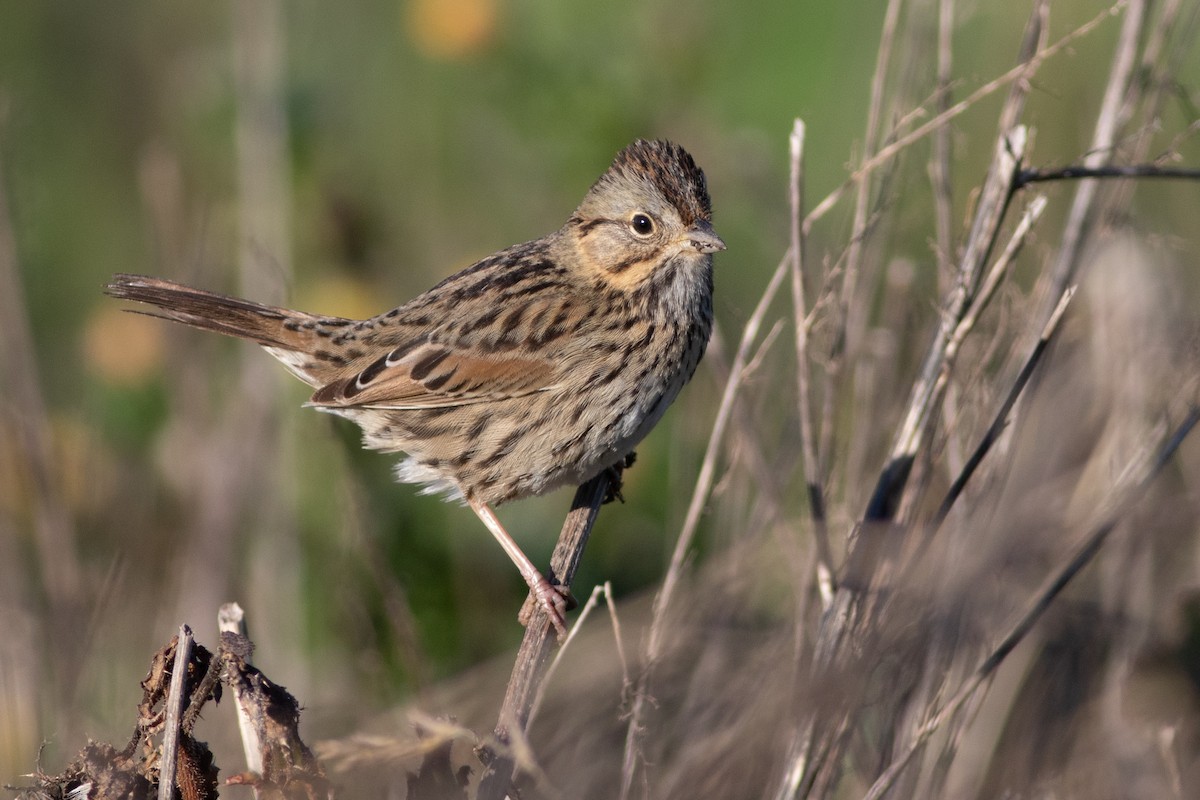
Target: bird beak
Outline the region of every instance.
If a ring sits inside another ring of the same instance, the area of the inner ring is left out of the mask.
[[[714,232],[710,223],[706,221],[699,221],[686,231],[685,237],[690,246],[700,253],[712,253],[725,250],[726,246],[722,239]]]

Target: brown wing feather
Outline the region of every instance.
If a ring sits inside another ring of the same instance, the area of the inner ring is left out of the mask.
[[[362,407],[396,409],[415,409],[453,406],[522,396],[552,388],[558,379],[558,371],[550,362],[525,355],[479,353],[469,347],[426,343],[411,349],[399,348],[354,374],[326,385],[314,393],[308,405],[330,408]]]

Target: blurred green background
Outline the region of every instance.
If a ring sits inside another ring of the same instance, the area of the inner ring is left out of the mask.
[[[0,166],[41,397],[53,486],[39,485],[20,446],[29,407],[0,408],[0,782],[31,769],[43,741],[47,767],[55,768],[89,736],[112,741],[124,737],[150,655],[187,621],[203,643],[214,644],[216,603],[236,599],[247,609],[261,667],[327,719],[321,736],[353,730],[356,714],[398,702],[420,687],[515,645],[524,584],[472,513],[390,483],[394,457],[361,452],[353,425],[300,408],[307,391],[257,350],[126,314],[100,290],[114,271],[151,273],[317,312],[362,317],[395,306],[484,254],[557,228],[616,152],[635,137],[669,137],[689,148],[708,175],[717,228],[730,247],[717,258],[717,315],[725,336],[735,338],[787,243],[787,135],[796,116],[806,119],[810,204],[844,181],[861,137],[884,3],[688,2],[536,3],[519,0],[413,0],[345,5],[314,2],[153,4],[9,1],[0,6]],[[703,368],[626,475],[626,504],[606,507],[589,547],[576,594],[609,579],[621,597],[653,585],[664,567],[687,502],[714,409],[717,381]],[[1071,163],[1086,149],[1117,25],[1110,22],[1041,72],[1029,105],[1038,164]],[[957,96],[1010,68],[1028,8],[992,3],[961,9],[956,44]],[[955,122],[956,220],[990,156],[997,100],[992,98]],[[571,493],[561,493],[503,508],[499,514],[537,563],[545,564]],[[278,93],[239,102],[237,47],[268,64],[278,46]],[[283,161],[274,166],[239,151],[239,128],[275,130]],[[1052,39],[1098,13],[1100,3],[1054,3]],[[893,245],[933,279],[928,225]],[[66,539],[46,539],[36,524],[46,495],[67,511]],[[1149,224],[1172,230],[1195,211],[1166,190]],[[275,187],[271,209],[255,208],[242,183],[258,168]],[[929,216],[928,192],[920,191],[903,214]],[[843,236],[848,220],[836,212],[825,224]]]

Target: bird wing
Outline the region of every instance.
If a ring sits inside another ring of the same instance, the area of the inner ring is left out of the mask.
[[[512,351],[493,353],[477,346],[424,341],[400,345],[355,373],[329,383],[316,391],[309,402],[311,406],[330,408],[420,409],[456,406],[519,397],[555,388],[560,372],[550,361]]]
[[[511,247],[457,274],[400,308],[360,324],[359,343],[379,355],[362,357],[313,394],[310,405],[332,409],[345,408],[410,409],[443,408],[526,396],[560,387],[573,359],[563,357],[564,346],[594,303],[580,297],[578,287],[568,283],[540,243]]]

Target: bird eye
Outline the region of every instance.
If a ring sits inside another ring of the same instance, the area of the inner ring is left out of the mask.
[[[631,219],[630,223],[631,227],[636,234],[640,236],[649,236],[654,230],[654,223],[652,218],[646,214],[642,213],[637,213]]]

